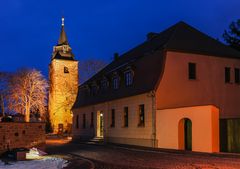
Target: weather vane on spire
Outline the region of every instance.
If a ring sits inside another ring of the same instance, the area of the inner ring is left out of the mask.
[[[62,18],[62,26],[64,26],[64,20],[65,20],[63,16]]]

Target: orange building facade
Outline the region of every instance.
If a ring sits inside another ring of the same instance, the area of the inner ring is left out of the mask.
[[[148,39],[142,44],[122,55],[119,59],[115,60],[79,87],[76,101],[73,107],[73,139],[78,140],[91,139],[95,137],[101,137],[107,142],[136,145],[160,148],[186,150],[202,152],[217,152],[221,151],[232,152],[240,152],[240,107],[239,103],[240,97],[240,53],[226,46],[184,23],[181,22],[160,33],[152,33],[148,34]]]

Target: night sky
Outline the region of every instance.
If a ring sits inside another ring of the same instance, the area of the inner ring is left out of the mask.
[[[42,71],[46,78],[48,73],[48,65],[50,61],[53,46],[56,45],[59,36],[61,25],[61,16],[65,15],[65,28],[68,38],[70,44],[77,60],[84,60],[90,58],[99,58],[109,62],[113,59],[113,53],[118,52],[121,54],[141,43],[145,40],[147,32],[160,32],[179,21],[184,21],[213,37],[221,39],[223,31],[227,28],[231,21],[240,18],[240,0],[198,0],[197,2],[193,0],[91,0],[1,0],[0,20],[1,24],[0,29],[0,55],[1,59],[0,64],[0,71],[14,71],[19,68],[26,67],[35,68]]]

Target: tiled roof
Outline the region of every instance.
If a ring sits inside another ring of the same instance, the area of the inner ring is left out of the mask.
[[[116,60],[112,62],[79,87],[78,95],[73,108],[89,105],[130,96],[144,93],[155,89],[161,77],[164,67],[165,51],[175,51],[200,54],[221,57],[240,58],[240,52],[237,51],[227,46],[203,33],[183,22],[179,22],[161,33],[152,33],[148,35],[148,40],[131,50],[121,56]],[[110,83],[108,90],[102,91],[101,90],[95,95],[90,95],[89,89],[93,83],[100,84],[99,82],[103,77],[107,77]],[[134,81],[132,87],[126,87],[124,84],[124,78],[123,74],[127,67],[131,67],[134,72]],[[114,73],[119,73],[121,83],[119,89],[115,90],[112,87],[111,80]]]

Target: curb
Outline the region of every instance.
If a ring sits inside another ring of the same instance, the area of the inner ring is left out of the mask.
[[[240,154],[236,153],[218,152],[220,153],[210,153],[198,152],[190,151],[178,150],[166,149],[156,148],[137,146],[132,145],[116,144],[112,143],[98,144],[89,144],[85,142],[81,142],[77,143],[75,142],[72,144],[80,144],[98,146],[108,146],[116,148],[128,150],[132,151],[145,152],[151,153],[166,154],[186,155],[197,155],[213,157],[231,158],[240,158]]]

